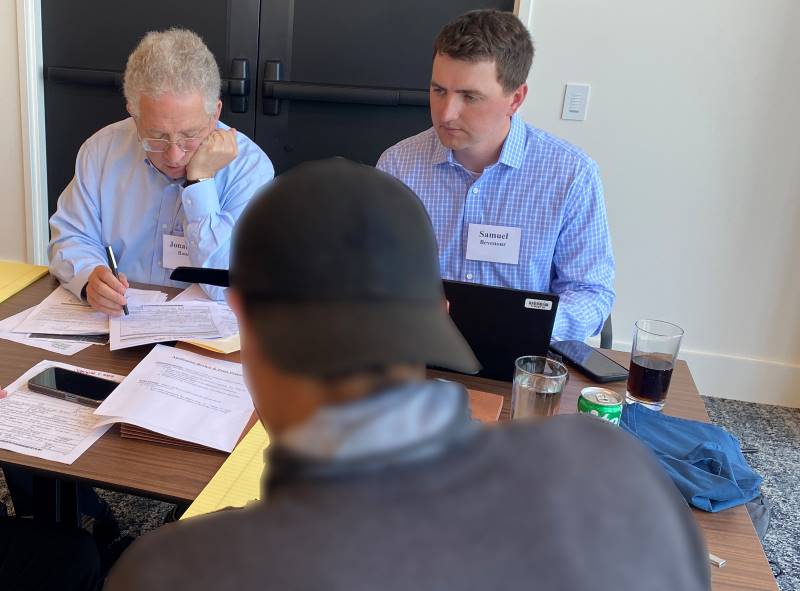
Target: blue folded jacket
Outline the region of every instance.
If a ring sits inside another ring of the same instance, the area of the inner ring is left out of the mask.
[[[620,426],[651,448],[688,503],[705,511],[716,512],[748,502],[758,496],[762,477],[752,470],[742,454],[738,440],[724,429],[711,424],[668,416],[639,404],[626,404],[623,410]]]

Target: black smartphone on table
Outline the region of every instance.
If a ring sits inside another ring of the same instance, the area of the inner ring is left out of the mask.
[[[97,407],[119,384],[113,381],[57,367],[51,367],[31,378],[28,382],[28,387],[31,391],[52,396],[73,402],[89,406]]]
[[[575,366],[580,371],[596,382],[602,383],[626,380],[628,376],[628,369],[581,341],[566,340],[551,342],[550,349]]]

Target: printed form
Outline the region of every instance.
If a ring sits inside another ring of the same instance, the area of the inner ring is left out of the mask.
[[[178,303],[146,304],[129,306],[130,315],[110,319],[110,350],[114,350],[157,342],[182,340],[188,338],[206,339],[221,338],[223,334],[220,327],[224,328],[229,324],[228,313],[215,302],[211,301],[203,302],[190,301]]]
[[[22,323],[35,308],[30,308],[19,313],[0,321],[0,339],[7,340],[57,353],[64,355],[72,355],[92,345],[92,343],[52,338],[46,338],[32,337],[27,333],[17,333],[12,331],[21,323]]]
[[[8,396],[0,400],[0,448],[47,460],[68,464],[72,463],[108,430],[111,424],[101,424],[92,407],[29,391],[27,384],[29,379],[50,367],[59,367],[119,382],[124,378],[115,374],[79,368],[72,365],[45,360],[37,364],[6,388]]]
[[[59,287],[46,298],[31,310],[27,317],[17,326],[12,331],[16,333],[40,333],[70,335],[103,334],[109,334],[109,318],[106,314],[93,310],[88,303],[83,302],[63,287]],[[129,306],[166,301],[167,294],[157,291],[129,288],[126,293]]]
[[[240,350],[240,342],[238,321],[227,303],[222,301],[214,302],[218,309],[218,326],[222,337],[215,339],[201,339],[183,338],[182,341],[195,346],[216,352],[227,354]],[[174,303],[191,301],[206,302],[212,301],[197,284],[193,284],[170,301]]]
[[[158,344],[134,369],[123,382],[95,411],[102,424],[122,422],[138,426],[168,436],[228,452],[234,448],[254,410],[252,402],[243,380],[241,364],[212,358]]]

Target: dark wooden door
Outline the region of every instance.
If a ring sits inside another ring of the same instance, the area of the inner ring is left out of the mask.
[[[253,138],[271,158],[278,173],[304,160],[340,155],[373,165],[386,147],[429,126],[428,95],[433,39],[443,23],[470,9],[489,7],[513,10],[513,0],[374,0],[368,3],[358,0],[139,0],[127,3],[104,0],[42,0],[42,16],[49,208],[52,215],[59,196],[74,174],[75,157],[81,144],[93,133],[107,124],[127,117],[120,84],[128,55],[146,32],[176,26],[188,28],[200,34],[220,64],[223,81],[223,121]]]
[[[121,84],[127,57],[146,32],[174,27],[188,28],[199,34],[217,59],[223,79],[223,121],[254,138],[255,129],[255,85],[251,75],[258,61],[258,31],[261,0],[138,0],[131,2],[100,0],[42,0],[42,24],[49,211],[52,216],[59,195],[74,175],[75,157],[80,146],[91,134],[108,124],[127,117]]]
[[[299,0],[263,3],[261,15],[259,82],[259,104],[256,123],[256,140],[270,156],[278,173],[302,161],[338,155],[373,165],[387,147],[430,126],[428,99],[433,41],[440,27],[454,17],[471,9],[491,7],[513,11],[513,0],[408,0],[401,2],[386,0],[364,2],[360,0]]]

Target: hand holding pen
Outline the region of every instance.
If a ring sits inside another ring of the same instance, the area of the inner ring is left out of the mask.
[[[89,304],[95,309],[111,316],[119,316],[123,313],[127,313],[125,293],[129,286],[127,279],[123,273],[113,274],[111,260],[108,266],[98,265],[89,275],[86,287],[86,298]],[[108,249],[106,249],[106,255],[108,260]]]
[[[115,257],[112,248],[109,244],[106,248],[106,252],[108,263],[108,265],[112,272],[114,277],[117,281],[121,283]],[[126,316],[130,314],[129,313],[126,303],[123,303],[122,306],[123,311]],[[126,287],[127,289],[127,281],[125,281]]]

